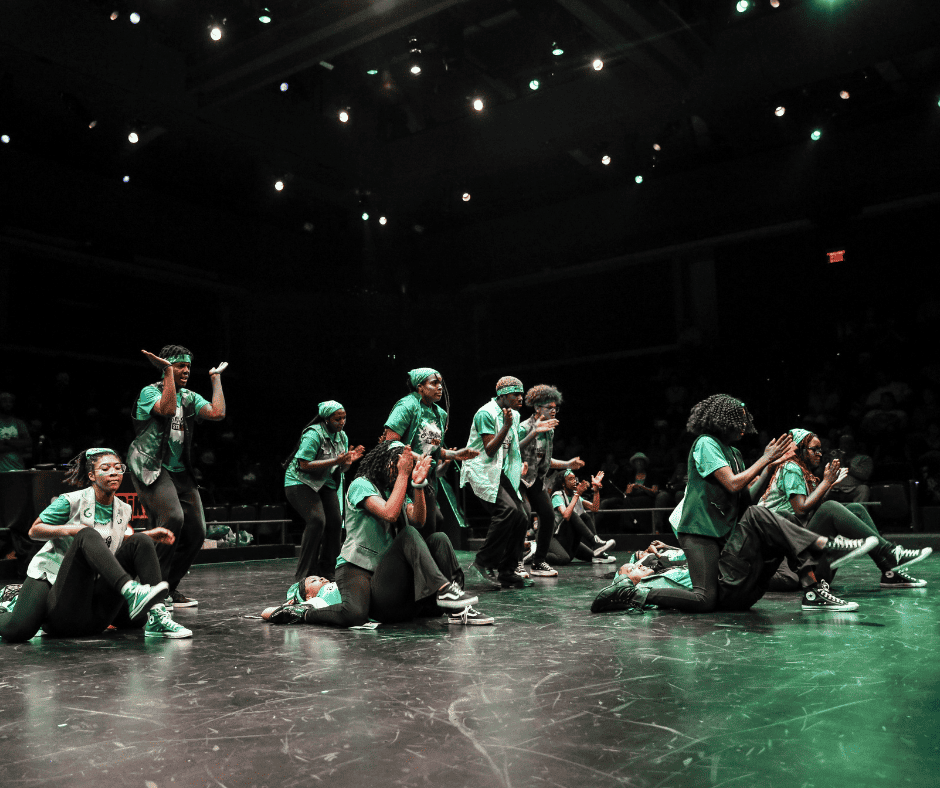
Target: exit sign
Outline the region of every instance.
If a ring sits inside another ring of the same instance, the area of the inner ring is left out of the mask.
[[[844,249],[840,250],[827,252],[828,260],[829,263],[835,263],[844,261],[845,254],[845,250]]]

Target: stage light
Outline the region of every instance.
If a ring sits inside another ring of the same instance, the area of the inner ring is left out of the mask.
[[[97,120],[93,120],[89,122],[88,127],[90,129],[94,129],[97,125]]]
[[[770,0],[770,3],[771,7],[775,8],[779,8],[780,6],[780,0]]]
[[[609,165],[611,162],[611,157],[608,155],[604,155],[601,160],[603,165]]]
[[[642,175],[636,175],[634,181],[638,184],[642,184],[644,179]]]
[[[210,33],[210,38],[214,41],[219,41],[222,36],[222,31],[220,27],[216,25],[211,28]]]
[[[387,218],[384,216],[380,216],[379,221],[380,225],[384,225],[383,226],[387,224]]]
[[[271,13],[269,8],[264,8],[258,19],[262,24],[269,24],[272,20]]]
[[[810,136],[813,141],[817,141],[821,138],[822,134],[821,130],[816,129],[812,132]]]
[[[785,113],[786,110],[784,106],[780,105],[782,106],[777,106],[775,110],[774,109],[774,114],[778,117],[782,117]]]
[[[482,111],[484,108],[484,101],[480,98],[475,98],[472,105],[474,110],[478,111]]]
[[[552,55],[556,56],[560,56],[564,54],[564,50],[556,43],[553,43]]]
[[[850,93],[846,90],[842,90],[839,94],[841,98],[845,100],[850,98]]]
[[[132,144],[136,144],[139,140],[139,135],[133,131],[128,134],[128,141]]]
[[[349,115],[348,111],[344,109],[339,112],[338,117],[341,123],[346,123],[349,121]]]
[[[538,79],[534,79],[529,82],[529,86],[530,90],[535,91],[539,89],[540,83]]]
[[[661,147],[660,144],[656,143],[653,144],[653,149],[656,151],[661,151]]]
[[[462,194],[462,199],[464,202],[468,202],[471,198],[470,192],[466,192]]]
[[[736,10],[740,13],[744,13],[748,9],[749,5],[748,0],[739,0],[736,5]]]
[[[128,175],[124,175],[122,179],[123,183],[128,183],[130,180],[130,176]]]
[[[141,18],[137,12],[132,12],[129,17],[130,22],[135,25],[139,23]]]
[[[281,82],[279,88],[281,92],[286,92],[289,88],[289,83],[285,82]]]
[[[362,220],[364,221],[368,221],[369,217],[369,215],[367,212],[363,212],[361,216]]]
[[[110,15],[110,20],[112,21],[116,21],[119,17],[119,12],[117,11],[113,11]]]
[[[284,182],[280,180],[279,180],[275,182],[274,187],[276,191],[283,191],[284,187]]]
[[[603,69],[604,64],[601,59],[598,58],[593,60],[592,66],[595,71],[599,71]]]
[[[4,135],[0,135],[0,143],[7,144],[11,141],[11,139],[9,135],[3,134]]]
[[[416,76],[420,74],[421,72],[421,68],[419,65],[415,64],[416,65],[412,65],[410,69],[410,73]]]
[[[373,68],[366,71],[367,75],[373,76],[378,74],[378,70]]]

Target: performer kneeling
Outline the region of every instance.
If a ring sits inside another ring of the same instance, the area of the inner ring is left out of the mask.
[[[493,623],[491,619],[472,609],[478,598],[462,591],[463,575],[448,537],[441,533],[431,534],[426,542],[409,522],[422,526],[426,516],[424,489],[431,462],[430,456],[416,459],[410,448],[397,441],[386,441],[373,448],[362,460],[358,474],[345,495],[345,524],[347,536],[337,563],[336,585],[342,601],[320,609],[289,603],[276,609],[268,619],[276,624],[294,623],[323,624],[346,627],[363,625],[370,617],[384,623],[393,623],[439,612],[438,608],[461,612],[450,619],[455,623]],[[409,478],[414,489],[414,502],[405,499]]]
[[[35,636],[41,626],[49,634],[66,638],[100,634],[125,611],[117,626],[139,626],[146,612],[145,637],[190,638],[193,633],[172,620],[160,599],[166,596],[167,583],[163,582],[153,542],[172,544],[175,536],[162,526],[124,538],[132,514],[129,506],[115,497],[126,469],[117,453],[108,448],[93,448],[71,460],[68,483],[84,488],[59,496],[41,513],[28,532],[31,538],[47,542],[28,565],[27,578],[11,606],[8,601],[0,612],[0,637],[11,642],[23,642]]]

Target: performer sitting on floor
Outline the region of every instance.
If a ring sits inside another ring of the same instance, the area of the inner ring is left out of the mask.
[[[554,533],[549,552],[554,562],[560,565],[569,564],[574,558],[597,563],[610,563],[616,560],[605,552],[616,544],[615,540],[603,541],[589,525],[586,509],[597,512],[600,501],[600,490],[604,475],[602,471],[588,481],[579,482],[573,471],[568,470],[556,476],[551,501],[553,512]],[[590,485],[594,492],[593,500],[585,504],[581,497]]]
[[[454,611],[452,623],[492,623],[492,619],[473,609],[478,597],[465,594],[461,587],[463,576],[449,538],[443,533],[431,534],[426,542],[410,523],[422,525],[425,517],[424,490],[431,463],[430,456],[416,459],[410,448],[397,441],[379,443],[363,458],[357,476],[348,489],[345,500],[345,524],[347,535],[338,560],[335,578],[341,601],[321,609],[286,603],[272,613],[269,620],[277,624],[295,623],[322,624],[345,627],[363,625],[370,617],[385,624],[406,621],[420,615],[435,615],[442,609]],[[409,480],[414,490],[414,500],[405,499]]]
[[[838,537],[832,540],[808,531],[758,505],[748,508],[725,542],[720,553],[715,610],[748,610],[765,594],[780,560],[787,560],[805,590],[801,606],[804,611],[841,612],[858,610],[858,603],[839,601],[829,593],[825,577],[830,577],[832,569],[871,550],[877,543],[875,538],[853,541]],[[689,594],[693,587],[690,564],[684,551],[656,541],[620,568],[612,584],[599,593],[591,607],[592,612],[627,610],[642,612],[647,604],[671,607],[669,594]]]
[[[885,588],[913,588],[926,586],[926,581],[911,577],[899,569],[921,561],[932,553],[932,548],[906,549],[883,538],[864,505],[857,503],[844,504],[826,499],[829,491],[847,471],[835,460],[825,466],[821,479],[814,475],[822,465],[822,448],[820,438],[808,430],[797,428],[789,431],[795,446],[795,455],[776,470],[759,505],[802,524],[811,531],[827,536],[841,535],[850,539],[863,539],[874,536],[878,546],[869,554],[881,573],[880,587]],[[783,565],[772,586],[772,590],[792,590],[799,587],[796,579]]]
[[[403,442],[410,447],[416,455],[426,455],[432,457],[432,470],[428,477],[428,488],[425,495],[427,515],[424,527],[419,529],[423,536],[437,532],[442,525],[443,515],[438,504],[437,495],[440,464],[454,460],[465,461],[478,456],[479,450],[468,448],[454,450],[446,449],[444,441],[449,421],[448,412],[437,404],[447,390],[439,371],[430,368],[416,368],[408,373],[409,394],[396,402],[386,421],[382,440]],[[446,480],[440,478],[440,484],[459,521],[463,518],[457,511],[456,499]]]
[[[294,578],[299,581],[315,572],[332,578],[340,548],[342,524],[342,509],[338,496],[343,491],[344,472],[364,454],[364,446],[358,446],[351,450],[344,430],[347,414],[341,403],[332,400],[319,403],[317,416],[305,426],[297,443],[285,463],[285,495],[289,503],[306,521]]]
[[[28,565],[27,578],[17,594],[3,593],[5,601],[0,611],[0,637],[9,642],[23,642],[35,636],[41,626],[48,634],[63,637],[78,637],[99,634],[117,620],[118,628],[140,626],[146,612],[145,637],[191,638],[192,632],[173,621],[162,601],[168,586],[162,579],[153,543],[173,544],[174,534],[162,527],[125,537],[131,518],[131,507],[115,497],[126,469],[117,453],[107,448],[92,448],[71,460],[67,483],[83,488],[57,497],[38,517],[29,530],[30,538],[46,542]]]
[[[538,515],[540,526],[552,524],[554,520],[549,492],[546,488],[546,479],[552,470],[577,470],[584,466],[584,461],[578,457],[565,461],[552,458],[554,431],[559,422],[556,415],[562,402],[562,393],[552,385],[540,384],[529,389],[525,397],[525,404],[534,408],[534,413],[519,425],[519,444],[525,471],[521,477],[522,485],[520,489],[526,499],[529,508]],[[558,576],[558,572],[549,565],[546,560],[552,540],[552,528],[540,528],[537,534],[536,549],[531,559],[530,575],[548,577]]]
[[[221,382],[221,373],[228,365],[224,362],[209,372],[212,385],[212,403],[185,387],[190,375],[192,355],[188,349],[177,345],[167,345],[161,351],[160,356],[141,351],[163,374],[161,382],[143,387],[136,404],[133,419],[135,436],[128,453],[128,464],[133,484],[147,513],[151,527],[164,527],[174,534],[175,542],[160,544],[157,552],[163,578],[168,583],[170,592],[165,600],[168,606],[189,607],[199,604],[176,590],[204,542],[206,530],[203,507],[193,474],[191,450],[195,420],[220,421],[225,418],[226,409]]]

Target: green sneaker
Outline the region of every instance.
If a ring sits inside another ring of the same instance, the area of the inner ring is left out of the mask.
[[[144,637],[158,637],[172,639],[192,638],[192,631],[182,626],[173,620],[164,605],[158,604],[149,611],[147,620],[144,630]]]
[[[152,586],[131,580],[126,588],[122,593],[128,604],[129,616],[132,620],[146,610],[155,599],[160,598],[167,592],[168,586],[165,581]]]

